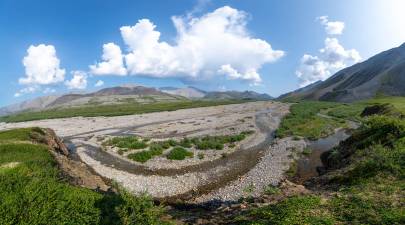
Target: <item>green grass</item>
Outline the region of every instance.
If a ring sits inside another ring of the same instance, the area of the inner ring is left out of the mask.
[[[141,140],[139,137],[133,136],[129,136],[127,137],[115,137],[105,142],[104,145],[108,145],[124,149],[143,149],[149,146],[145,140]]]
[[[193,157],[193,153],[188,151],[185,149],[181,147],[174,147],[169,153],[167,156],[167,159],[174,160],[183,160],[188,157]]]
[[[363,125],[348,139],[335,149],[326,159],[327,165],[332,172],[322,179],[323,189],[327,190],[328,195],[316,194],[312,195],[288,197],[281,201],[271,205],[250,210],[234,218],[234,224],[388,224],[405,224],[405,208],[403,201],[405,194],[405,120],[396,117],[386,116],[372,116],[362,121]]]
[[[249,211],[234,219],[234,224],[246,224],[265,225],[269,224],[286,225],[316,224],[335,224],[333,219],[327,209],[322,209],[323,204],[320,197],[316,196],[305,196],[303,197],[293,197],[282,201],[277,204],[263,207]]]
[[[149,150],[147,150],[135,153],[132,153],[128,155],[128,158],[138,162],[144,163],[151,159],[155,156],[160,155],[163,153],[164,149],[160,144],[154,143],[149,146]]]
[[[405,115],[405,97],[380,97],[376,98],[365,101],[364,102],[368,104],[382,104],[387,103],[391,104]]]
[[[252,131],[244,131],[240,133],[233,135],[213,136],[207,136],[200,138],[195,138],[191,139],[191,141],[195,146],[197,149],[202,150],[206,150],[211,149],[220,150],[224,149],[224,145],[227,144],[232,147],[232,146],[235,147],[234,143],[237,142],[244,140],[247,136],[252,134],[254,132]]]
[[[139,162],[144,163],[156,156],[161,155],[164,150],[174,147],[174,148],[181,147],[187,149],[194,147],[200,150],[204,150],[213,149],[220,150],[224,149],[225,144],[231,147],[235,147],[235,142],[241,141],[247,137],[245,136],[251,135],[254,131],[244,131],[236,135],[213,136],[207,136],[200,138],[193,138],[191,139],[186,137],[178,141],[171,139],[163,141],[157,142],[153,142],[149,144],[149,139],[141,139],[135,136],[121,137],[115,137],[111,139],[107,140],[102,143],[103,146],[112,146],[119,147],[118,154],[122,155],[126,152],[132,149],[145,149],[149,146],[149,149],[134,153],[128,154],[128,158],[135,161]],[[201,157],[198,158],[202,159]]]
[[[118,187],[120,193],[109,193],[103,194],[87,189],[70,185],[63,178],[54,159],[49,152],[47,146],[39,144],[22,143],[18,141],[27,141],[31,133],[41,131],[36,128],[12,130],[0,133],[0,139],[9,141],[5,143],[0,143],[0,224],[164,224],[160,219],[162,208],[155,206],[151,198],[144,196],[133,196]],[[3,167],[11,163],[17,163],[12,167]]]
[[[264,193],[267,195],[271,195],[280,194],[281,192],[281,190],[277,187],[272,185],[268,185],[264,190]]]
[[[276,133],[277,137],[296,136],[300,136],[312,140],[326,137],[332,134],[337,127],[346,127],[345,119],[355,120],[361,112],[364,106],[353,104],[347,104],[327,102],[304,101],[292,105],[290,109],[290,114],[284,117]]]
[[[361,113],[367,105],[363,103],[354,103],[350,104],[339,104],[334,107],[327,109],[326,109],[324,113],[330,116],[342,119],[347,119],[355,121],[359,121],[361,120],[360,115]]]
[[[306,149],[305,147],[302,153],[304,155],[309,156],[312,152],[311,148],[306,147]]]
[[[242,103],[247,101],[237,100],[225,100],[211,101],[195,100],[197,101],[181,100],[183,101],[169,102],[161,102],[145,104],[131,104],[109,105],[96,105],[79,107],[63,108],[59,108],[37,112],[25,112],[7,116],[0,117],[0,122],[17,122],[58,118],[65,118],[81,116],[85,117],[104,116],[114,116],[138,114],[165,111],[172,111],[180,109],[214,106],[221,105]]]
[[[19,128],[21,129],[16,129],[5,131],[0,131],[0,141],[30,141],[33,136],[36,135],[33,133],[39,133],[43,134],[43,132],[41,129],[37,128]]]

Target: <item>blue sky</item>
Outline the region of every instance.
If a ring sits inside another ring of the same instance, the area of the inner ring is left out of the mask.
[[[129,83],[136,83],[154,87],[191,85],[208,90],[253,90],[277,96],[319,79],[324,79],[340,68],[366,59],[379,52],[399,45],[405,41],[405,2],[400,0],[347,0],[331,1],[313,0],[301,1],[285,0],[281,1],[271,0],[188,1],[184,0],[106,1],[95,0],[79,1],[58,1],[0,0],[0,106],[51,93],[58,94],[73,91],[91,91],[99,88]],[[112,43],[104,53],[110,52],[115,58],[118,48],[125,72],[119,76],[109,73],[117,70],[117,63],[103,67],[99,64],[107,61],[103,59],[103,44]],[[220,31],[212,36],[216,45],[210,42],[211,33],[217,32],[218,16],[228,22],[236,22],[224,34]],[[138,40],[136,35],[153,35],[157,30],[161,34],[156,44]],[[180,34],[171,20],[174,15],[186,26],[185,34]],[[43,80],[43,67],[54,69],[50,72],[51,80]],[[128,26],[128,39],[123,39],[122,26]],[[228,37],[235,41],[233,46],[229,49]],[[95,88],[95,82],[102,80],[104,85]],[[124,57],[133,54],[133,61],[129,61]],[[198,50],[196,57],[191,49]],[[147,29],[155,25],[153,32]],[[140,24],[139,19],[148,19]],[[90,65],[94,65],[96,69],[91,70]],[[213,46],[219,46],[212,51]]]

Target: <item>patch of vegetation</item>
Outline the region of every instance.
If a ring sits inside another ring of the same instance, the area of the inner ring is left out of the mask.
[[[149,160],[153,158],[155,156],[160,155],[163,153],[164,149],[161,145],[156,143],[152,143],[149,147],[149,150],[142,151],[140,152],[132,153],[127,156],[128,158],[138,162],[144,163]]]
[[[272,205],[251,210],[233,219],[236,224],[405,224],[405,208],[403,202],[405,191],[405,120],[396,117],[384,116],[372,116],[362,121],[363,125],[352,134],[353,135],[324,157],[328,171],[333,171],[322,178],[322,187],[337,194],[324,198],[323,194],[291,197]]]
[[[289,169],[286,171],[286,175],[291,178],[295,176],[297,174],[298,166],[297,162],[295,159],[290,165]]]
[[[242,190],[244,191],[244,192],[249,194],[253,192],[255,189],[254,183],[253,185],[252,183],[250,184]]]
[[[281,193],[281,190],[277,187],[272,185],[268,185],[264,190],[264,193],[267,195],[273,195]]]
[[[167,156],[167,159],[174,160],[183,160],[188,157],[193,157],[193,153],[188,151],[185,149],[181,147],[174,147],[169,153]]]
[[[21,141],[27,141],[30,134],[40,132],[39,128],[30,128],[26,129],[19,129],[1,132],[0,139],[8,141],[0,144],[0,220],[0,224],[113,224],[163,224],[168,223],[160,219],[163,212],[162,208],[155,206],[152,199],[146,196],[134,196],[117,187],[119,193],[101,193],[87,189],[70,185],[66,182],[57,166],[57,164],[45,145],[28,143],[21,143]],[[15,162],[14,167],[1,167]]]
[[[106,144],[104,145],[108,145],[116,147],[123,149],[143,149],[147,147],[148,145],[146,141],[145,140],[141,140],[139,137],[133,136],[130,136],[126,137],[115,137],[105,142]]]
[[[325,110],[326,114],[329,116],[337,118],[353,120],[354,121],[360,121],[360,115],[363,110],[366,106],[366,104],[358,103],[353,103],[351,104],[339,104],[332,108]]]
[[[303,155],[307,156],[311,154],[312,152],[311,148],[308,147],[304,148],[304,150],[302,152]]]
[[[330,216],[330,213],[327,209],[323,208],[323,203],[320,197],[314,196],[306,196],[302,197],[296,197],[288,198],[276,204],[252,210],[234,219],[234,224],[255,224],[265,225],[270,224],[289,225],[312,224],[335,224],[334,218]]]
[[[40,128],[36,127],[32,128],[22,128],[4,131],[0,131],[0,141],[31,141],[34,136],[37,136],[36,133],[44,135],[43,134],[45,133]]]
[[[304,101],[291,105],[290,112],[282,121],[279,128],[276,132],[276,136],[281,138],[289,136],[299,136],[313,140],[329,136],[333,133],[336,128],[341,127],[345,127],[345,119],[354,120],[359,117],[364,105],[358,104],[347,104],[328,102],[308,101]]]
[[[405,115],[405,97],[380,97],[376,98],[365,101],[365,103],[370,104],[384,104],[388,103],[393,105],[394,107],[400,111]]]
[[[340,124],[335,120],[328,118],[319,116],[318,114],[321,110],[329,108],[336,106],[337,103],[321,102],[301,102],[291,106],[290,112],[282,121],[276,133],[277,137],[296,136],[300,136],[311,139],[316,139],[330,135]]]
[[[195,146],[197,149],[201,150],[205,150],[212,149],[221,150],[223,149],[225,144],[229,144],[233,147],[235,146],[234,143],[237,142],[244,140],[247,136],[253,134],[253,131],[244,131],[239,134],[232,135],[218,136],[207,136],[200,138],[195,138],[191,139],[191,141]]]
[[[26,112],[0,117],[0,122],[17,122],[58,118],[65,118],[81,116],[85,117],[104,116],[114,116],[138,114],[165,111],[172,111],[182,109],[200,107],[216,106],[218,105],[237,104],[247,102],[246,100],[225,100],[211,101],[197,100],[193,101],[189,100],[178,100],[180,101],[168,102],[159,102],[144,104],[139,103],[107,105],[98,105],[64,108],[58,108],[35,112]]]

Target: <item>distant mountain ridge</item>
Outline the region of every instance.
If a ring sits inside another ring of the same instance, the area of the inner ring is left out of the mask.
[[[262,94],[252,91],[246,91],[242,92],[234,91],[228,91],[220,92],[216,91],[218,92],[210,92],[205,95],[204,98],[209,99],[234,99],[253,100],[270,100],[274,98],[267,94]]]
[[[228,99],[229,100],[237,99],[246,100],[269,100],[273,98],[266,94],[261,94],[251,91],[240,92],[236,91],[216,92],[207,92],[194,87],[177,88],[173,87],[164,87],[160,88],[146,87],[139,85],[130,84],[121,86],[104,88],[95,92],[79,94],[77,93],[72,93],[59,96],[46,96],[0,108],[0,116],[26,111],[38,111],[48,109],[64,107],[72,107],[83,106],[120,104],[129,103],[142,103],[163,102],[180,101],[186,99],[221,100]]]
[[[400,46],[386,51],[385,51],[374,56],[365,61],[339,71],[323,82],[317,82],[306,87],[280,96],[279,99],[288,99],[297,100],[301,99],[346,102],[352,102],[372,98],[378,95],[399,96],[405,96],[405,43]]]
[[[182,88],[168,87],[163,87],[159,88],[160,91],[171,94],[175,95],[179,95],[188,98],[203,98],[207,92],[201,90],[194,87],[189,86],[189,87]]]

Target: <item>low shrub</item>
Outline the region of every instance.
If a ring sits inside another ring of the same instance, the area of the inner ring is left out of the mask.
[[[167,159],[174,160],[183,160],[187,157],[192,157],[193,155],[193,153],[188,151],[185,149],[181,147],[174,147],[169,153],[167,156]]]

